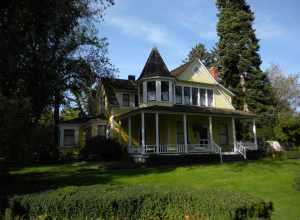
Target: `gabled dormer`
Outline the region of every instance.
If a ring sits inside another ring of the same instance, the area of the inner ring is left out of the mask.
[[[140,103],[140,106],[159,105],[171,105],[174,103],[173,101],[174,83],[175,79],[170,73],[157,48],[153,48],[141,73],[138,79],[138,91]]]

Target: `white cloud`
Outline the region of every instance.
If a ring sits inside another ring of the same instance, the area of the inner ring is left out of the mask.
[[[182,14],[178,16],[178,23],[183,27],[205,40],[215,40],[217,39],[216,26],[216,22],[215,18],[212,18],[212,16],[204,16],[197,13],[198,14]]]
[[[152,44],[161,46],[161,45],[165,46],[169,46],[172,45],[170,33],[163,27],[159,25],[154,24],[143,21],[136,18],[128,17],[112,16],[105,21],[110,25],[120,29],[122,33],[126,34],[126,35],[135,37],[140,39],[145,40]]]

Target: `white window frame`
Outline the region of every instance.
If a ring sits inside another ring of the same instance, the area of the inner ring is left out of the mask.
[[[214,88],[211,88],[199,86],[191,86],[179,85],[175,85],[175,90],[174,94],[175,100],[175,104],[184,105],[189,105],[207,107],[215,107],[215,92]],[[176,87],[181,87],[182,94],[181,95],[181,103],[178,103],[176,97]],[[184,88],[189,88],[190,93],[189,104],[185,102]],[[198,89],[197,98],[197,105],[194,105],[193,102],[193,91],[192,93],[193,88],[194,88]],[[208,106],[208,90],[211,90],[212,92],[212,105],[210,106]],[[204,100],[204,105],[201,105],[201,95],[200,91],[203,90],[205,91],[204,96],[205,102]]]

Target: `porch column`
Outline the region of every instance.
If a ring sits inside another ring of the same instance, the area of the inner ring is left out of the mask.
[[[210,145],[212,149],[213,140],[213,136],[212,121],[212,116],[209,116],[209,131]]]
[[[143,84],[143,94],[142,92],[143,96],[143,104],[147,104],[148,102],[147,97],[148,99],[147,92],[147,81],[144,81]]]
[[[161,101],[161,81],[159,80],[154,81],[157,83],[155,83],[156,85],[156,101],[159,101],[157,102]]]
[[[187,117],[185,113],[183,116],[183,123],[184,135],[184,139],[185,153],[188,153],[187,140]]]
[[[171,81],[169,81],[169,102],[172,103],[173,103],[173,82]]]
[[[253,121],[253,128],[254,142],[255,147],[256,151],[258,147],[257,145],[257,141],[256,128],[256,122],[254,118]]]
[[[159,114],[157,113],[155,113],[156,128],[156,153],[159,154]]]
[[[235,118],[232,117],[232,127],[233,137],[234,151],[236,151],[236,135],[235,122]]]
[[[142,142],[142,154],[145,154],[145,121],[144,112],[142,112],[141,115],[141,126]]]
[[[128,119],[128,151],[131,152],[132,142],[132,137],[131,122],[131,116],[129,116]]]

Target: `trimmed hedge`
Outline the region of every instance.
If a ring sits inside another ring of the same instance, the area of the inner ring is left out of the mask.
[[[141,186],[119,187],[109,187],[98,185],[93,186],[79,187],[68,187],[57,190],[36,194],[30,194],[11,198],[9,207],[15,215],[24,216],[25,218],[32,219],[42,215],[57,219],[75,219],[82,215],[87,219],[131,219],[135,220],[140,219],[163,219],[167,220],[176,219],[183,219],[188,216],[190,220],[195,219],[242,219],[253,218],[270,219],[273,208],[272,203],[267,203],[261,200],[248,195],[230,191],[218,189],[205,189],[199,190],[183,188]]]

